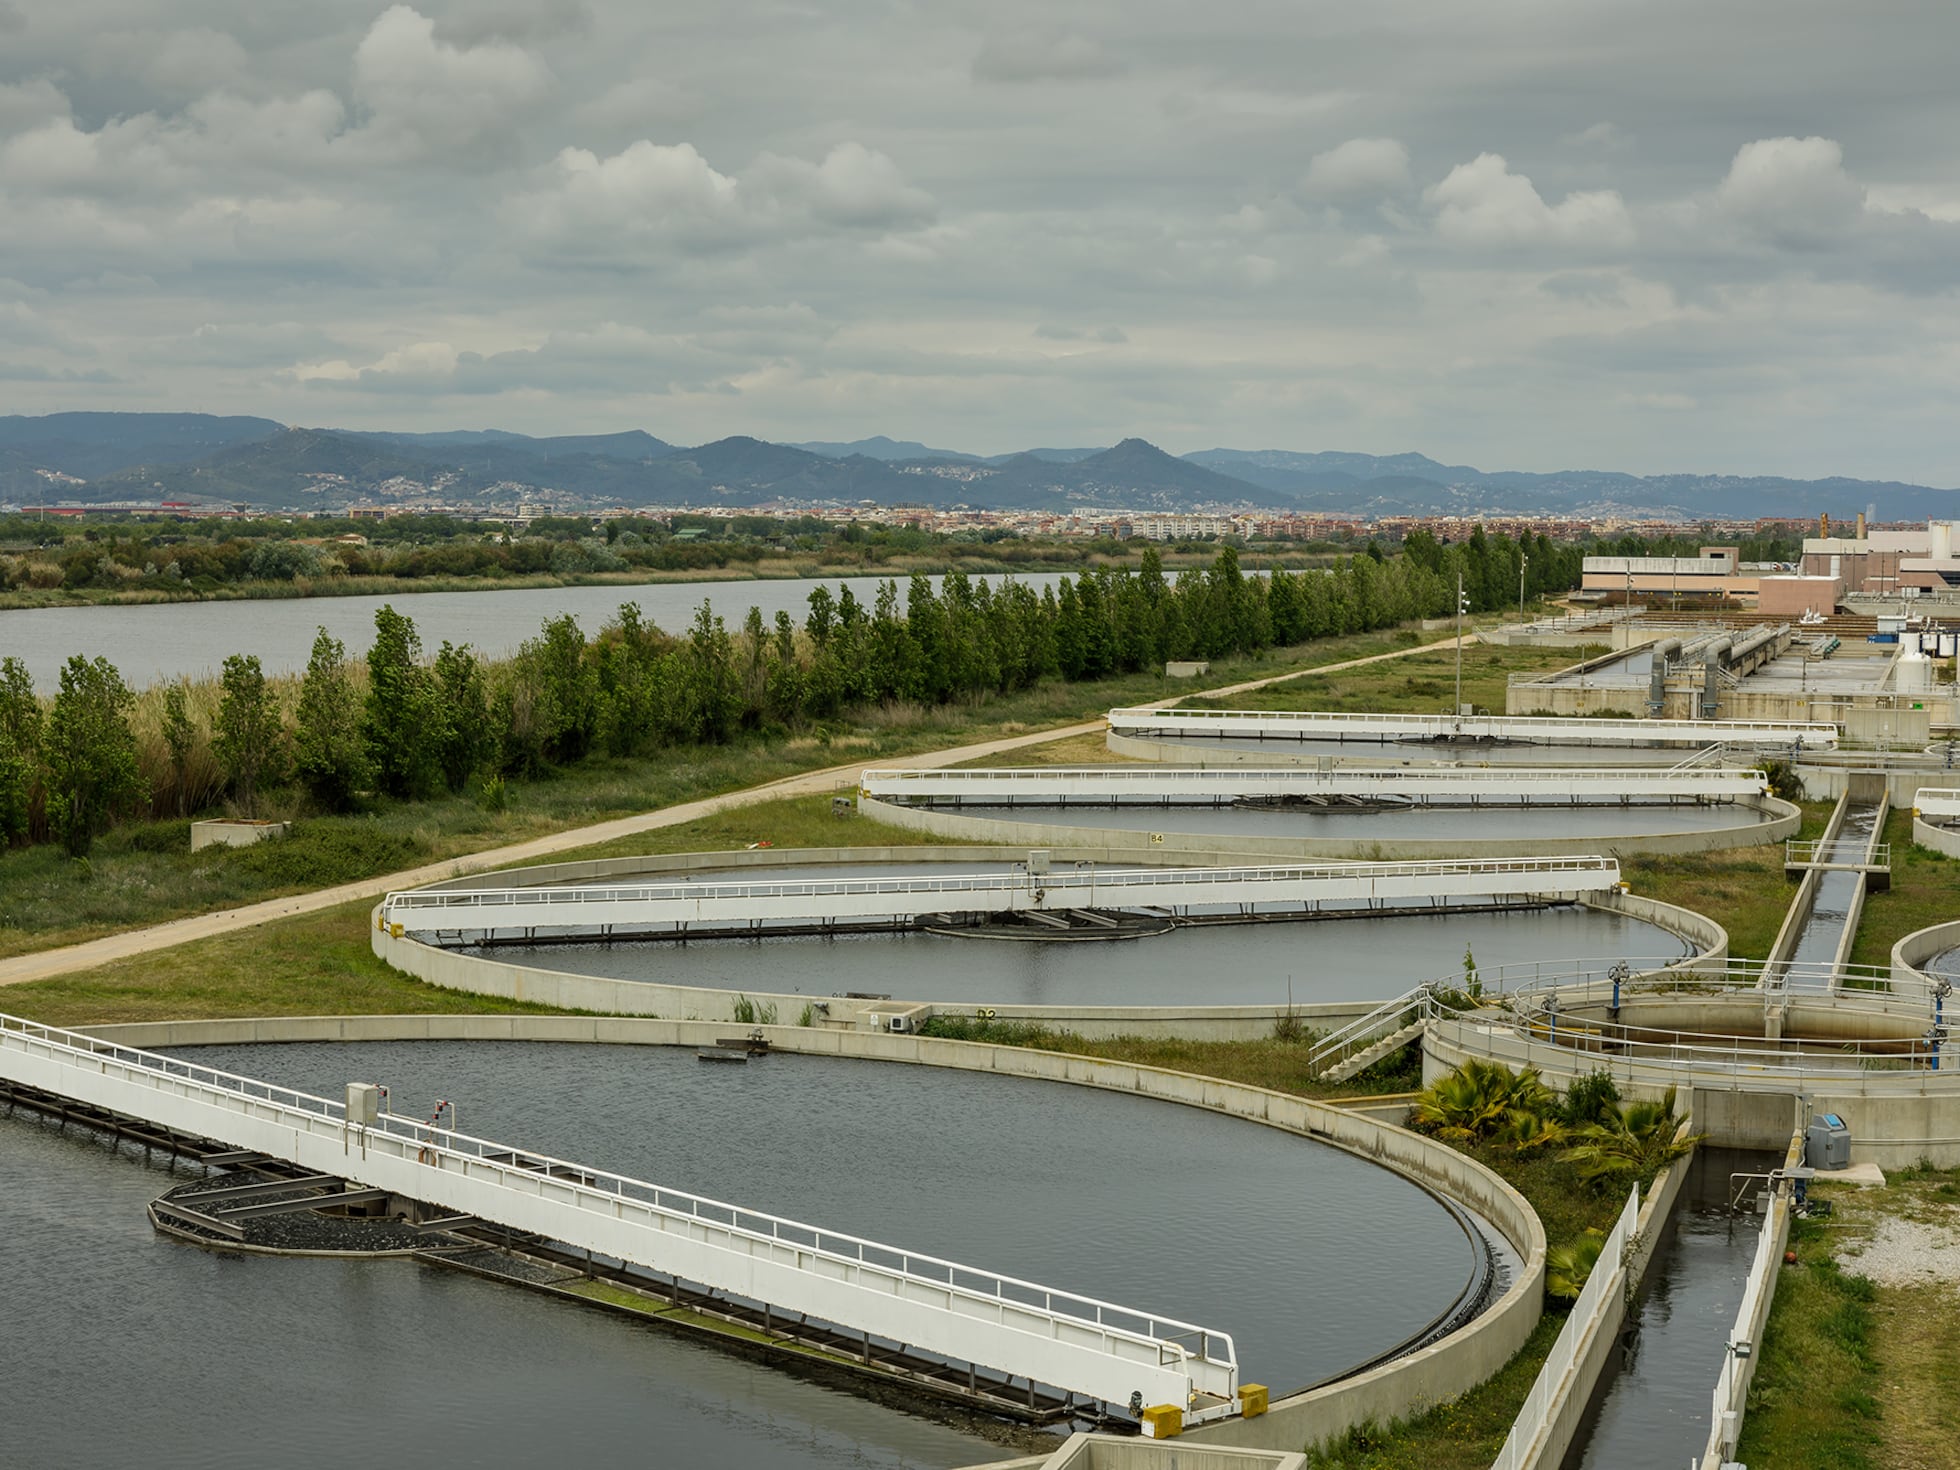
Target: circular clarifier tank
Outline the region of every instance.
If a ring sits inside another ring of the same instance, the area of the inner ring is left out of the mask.
[[[1483,968],[1554,961],[1567,970],[1570,955],[1595,956],[1601,973],[1617,958],[1663,963],[1692,955],[1693,945],[1659,925],[1606,910],[1561,905],[1539,908],[1430,913],[1396,912],[1184,927],[1134,940],[1049,940],[1030,930],[1009,941],[915,931],[760,939],[585,942],[467,948],[462,953],[531,968],[669,985],[822,998],[856,992],[921,1002],[1094,1007],[1264,1005],[1386,999],[1420,982],[1461,971],[1466,949]]]
[[[178,1051],[205,1064],[333,1096],[351,1079],[386,1082],[397,1113],[426,1113],[437,1096],[457,1104],[464,1132],[1232,1333],[1244,1379],[1289,1391],[1337,1374],[1396,1347],[1449,1311],[1470,1282],[1484,1247],[1440,1201],[1401,1175],[1322,1143],[1202,1110],[1057,1083],[779,1053],[739,1067],[704,1066],[687,1049],[535,1043],[406,1042],[222,1047]]]
[[[6,1464],[60,1470],[138,1464],[158,1470],[342,1470],[360,1464],[416,1464],[523,1470],[543,1464],[738,1466],[745,1470],[941,1470],[1003,1458],[1000,1444],[601,1312],[578,1309],[508,1285],[412,1262],[281,1258],[202,1251],[158,1236],[144,1212],[149,1200],[193,1175],[146,1165],[141,1151],[107,1149],[99,1136],[38,1122],[24,1111],[0,1120],[0,1231],[14,1260],[34,1263],[7,1283],[0,1375],[10,1387],[4,1439]]]

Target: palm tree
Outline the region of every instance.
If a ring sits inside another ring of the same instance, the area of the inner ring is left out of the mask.
[[[1569,1130],[1559,1121],[1536,1112],[1516,1110],[1511,1115],[1498,1135],[1519,1153],[1539,1151],[1567,1143],[1570,1138]]]
[[[1547,1254],[1546,1292],[1551,1297],[1568,1300],[1576,1300],[1599,1259],[1605,1244],[1605,1237],[1597,1230],[1588,1230],[1578,1238],[1550,1249]]]
[[[1471,1058],[1424,1090],[1416,1099],[1413,1120],[1416,1127],[1450,1141],[1483,1141],[1523,1114],[1543,1115],[1556,1100],[1534,1067],[1516,1073],[1506,1065]]]
[[[1676,1090],[1671,1086],[1660,1100],[1643,1100],[1602,1110],[1601,1121],[1580,1127],[1573,1136],[1579,1141],[1561,1156],[1563,1161],[1577,1164],[1580,1175],[1597,1187],[1629,1177],[1650,1178],[1666,1165],[1690,1154],[1703,1135],[1680,1136],[1681,1121],[1674,1116]]]

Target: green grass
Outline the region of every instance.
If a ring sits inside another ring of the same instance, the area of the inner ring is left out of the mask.
[[[1318,1470],[1487,1470],[1500,1448],[1565,1320],[1564,1314],[1547,1313],[1522,1348],[1498,1373],[1473,1390],[1408,1420],[1385,1426],[1371,1422],[1358,1427],[1308,1455],[1308,1464]]]
[[[136,957],[94,969],[0,989],[0,1008],[54,1025],[71,1026],[100,1023],[248,1016],[399,1014],[542,1013],[545,1008],[431,987],[385,965],[370,952],[367,930],[370,904],[358,902]]]
[[[1448,713],[1455,700],[1455,650],[1445,649],[1410,655],[1387,669],[1368,667],[1321,676],[1307,675],[1266,689],[1219,699],[1194,699],[1188,703],[1195,708],[1241,708],[1382,713]],[[1549,649],[1472,644],[1463,649],[1462,701],[1496,713],[1504,713],[1509,674],[1550,672],[1607,650],[1601,649]]]
[[[1891,843],[1891,886],[1887,891],[1868,892],[1851,958],[1853,963],[1889,966],[1892,946],[1908,932],[1960,918],[1960,863],[1944,855],[1917,847],[1911,840],[1912,813],[1909,806],[1889,813],[1883,840]]]
[[[1882,1440],[1878,1402],[1881,1384],[1874,1348],[1876,1291],[1869,1279],[1842,1271],[1833,1257],[1835,1234],[1826,1222],[1794,1220],[1790,1242],[1799,1259],[1781,1270],[1748,1398],[1738,1455],[1743,1462],[1794,1470],[1872,1470],[1891,1461],[1877,1456]]]
[[[1784,877],[1782,844],[1696,854],[1663,855],[1623,858],[1622,875],[1636,894],[1685,907],[1714,919],[1729,929],[1732,955],[1741,959],[1766,959],[1796,892],[1796,884]],[[1806,840],[1820,836],[1834,807],[1826,803],[1802,803],[1803,823],[1797,836]]]

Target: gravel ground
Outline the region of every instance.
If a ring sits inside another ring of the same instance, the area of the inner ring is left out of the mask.
[[[1840,1262],[1848,1270],[1870,1277],[1877,1285],[1892,1287],[1935,1285],[1960,1286],[1960,1207],[1940,1206],[1932,1220],[1923,1221],[1888,1215],[1877,1220],[1868,1239],[1846,1245],[1840,1253]]]

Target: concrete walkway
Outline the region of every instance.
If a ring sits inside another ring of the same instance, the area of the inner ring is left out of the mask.
[[[721,795],[557,833],[516,844],[458,856],[412,869],[302,894],[182,918],[73,945],[0,960],[0,985],[17,984],[100,966],[121,959],[482,870],[535,862],[577,849],[693,821],[733,809],[780,798],[829,792],[853,785],[865,762],[859,761],[800,774]],[[1097,720],[878,762],[883,766],[942,767],[1103,730],[1105,721]],[[1191,697],[1221,697],[1246,692],[1307,673],[1329,673],[1453,646],[1455,639],[1446,640],[1173,697],[1143,707],[1164,708]]]

